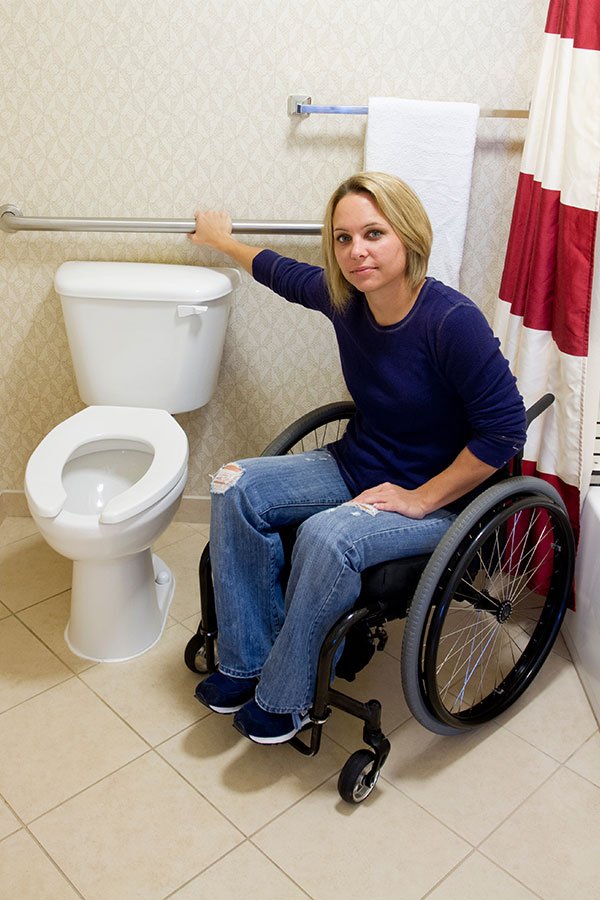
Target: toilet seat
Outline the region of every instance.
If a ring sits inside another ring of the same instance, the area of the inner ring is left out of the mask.
[[[166,410],[131,407],[91,406],[74,415],[57,426],[43,439],[31,456],[27,466],[25,482],[29,503],[42,518],[56,518],[64,507],[67,497],[62,481],[63,468],[76,451],[91,443],[105,440],[132,441],[148,445],[154,454],[150,467],[138,481],[110,500],[100,512],[98,519],[102,524],[114,524],[125,521],[156,503],[176,485],[185,473],[188,459],[188,444],[185,432]]]

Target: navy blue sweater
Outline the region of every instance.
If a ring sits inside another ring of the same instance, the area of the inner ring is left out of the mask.
[[[255,279],[290,301],[321,312],[331,320],[336,333],[344,379],[358,410],[343,437],[329,447],[353,496],[372,486],[388,481],[412,490],[447,468],[465,446],[480,460],[499,469],[522,448],[525,440],[526,422],[524,405],[499,344],[482,312],[470,299],[432,278],[427,278],[411,311],[398,324],[380,327],[374,319],[363,294],[355,290],[343,314],[333,309],[322,268],[291,260],[267,249],[254,258],[253,273]]]

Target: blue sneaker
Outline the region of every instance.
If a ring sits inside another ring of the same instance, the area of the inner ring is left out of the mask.
[[[277,744],[287,742],[296,735],[310,720],[308,714],[302,714],[300,724],[296,727],[293,714],[278,714],[265,711],[252,699],[244,705],[234,717],[233,725],[242,735],[259,744]]]
[[[217,671],[198,684],[195,691],[195,697],[204,705],[216,713],[229,714],[234,713],[241,709],[249,700],[253,698],[258,680],[257,678],[234,678]]]

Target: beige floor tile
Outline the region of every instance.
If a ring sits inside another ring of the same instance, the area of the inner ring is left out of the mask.
[[[153,546],[152,549],[160,556],[160,550],[172,544],[190,537],[196,533],[187,523],[179,522],[174,521],[170,524]]]
[[[0,712],[30,698],[72,676],[71,672],[20,622],[14,616],[0,621]]]
[[[77,678],[68,681],[0,715],[0,792],[24,821],[28,822],[147,751],[147,745]]]
[[[57,864],[87,900],[159,900],[185,884],[239,843],[243,837],[215,809],[151,750],[147,755],[135,761],[36,821],[30,829]]]
[[[187,522],[186,524],[195,531],[205,536],[207,541],[208,541],[210,534],[210,524],[207,522]]]
[[[356,680],[350,683],[339,678],[333,686],[338,690],[365,702],[374,698],[382,703],[382,730],[387,735],[394,729],[410,718],[410,713],[404,699],[401,683],[399,661],[386,653],[377,651],[366,668],[358,674]],[[324,732],[351,752],[365,746],[362,739],[363,725],[362,721],[339,710],[333,710]]]
[[[573,663],[552,652],[531,686],[514,706],[496,720],[511,731],[562,763],[597,730],[597,724]]]
[[[561,633],[559,633],[555,642],[552,652],[556,653],[561,656],[565,659],[570,660],[572,659],[571,655],[563,637]]]
[[[89,660],[84,659],[71,652],[65,641],[64,632],[70,616],[71,594],[70,590],[23,610],[18,614],[18,618],[29,628],[75,673],[84,671],[97,664]]]
[[[213,714],[161,746],[157,749],[178,771],[247,835],[252,833],[296,802],[340,769],[348,755],[325,737],[318,755],[312,758],[305,757],[289,746],[258,746],[240,735],[232,726],[231,717]]]
[[[79,896],[27,832],[20,831],[0,843],[0,900],[53,900],[74,900]]]
[[[168,546],[161,550],[160,557],[175,574],[176,582],[175,594],[170,609],[170,613],[173,618],[180,622],[199,612],[200,606],[198,579],[198,566],[201,553],[205,542],[197,533],[193,535]]]
[[[172,627],[166,630],[156,646],[142,655],[128,662],[99,665],[81,675],[82,680],[98,694],[141,735],[152,745],[166,740],[209,713],[194,697],[194,689],[200,678],[185,667],[183,656],[185,646],[189,636],[189,631],[176,622]]]
[[[567,767],[600,787],[600,735],[596,733],[570,758],[566,764]]]
[[[195,614],[183,620],[181,623],[184,627],[190,631],[195,634],[197,631],[201,618],[200,612],[196,612]]]
[[[32,519],[28,517],[6,517],[0,524],[0,547],[1,547],[37,533],[38,529]]]
[[[236,897],[243,897],[248,900],[306,900],[306,894],[301,890],[281,871],[250,843],[247,842],[232,851],[225,857],[172,896],[171,900],[198,900],[203,897],[212,900],[231,900]]]
[[[38,533],[0,548],[0,583],[2,587],[2,601],[11,611],[19,611],[39,601],[70,589],[72,563],[52,550]]]
[[[493,863],[480,854],[475,852],[462,863],[436,888],[428,896],[428,900],[469,900],[475,898],[484,897],[488,900],[532,900],[537,896]]]
[[[470,846],[381,778],[373,794],[357,807],[340,800],[334,777],[254,836],[253,841],[261,849],[315,900],[344,900],[367,897],[391,897],[411,900],[422,897],[470,851]]]
[[[0,798],[0,840],[18,830],[21,826],[20,822],[4,802]]]
[[[482,852],[545,900],[596,900],[599,894],[600,876],[600,856],[598,852],[598,835],[600,831],[600,789],[571,771],[562,767],[500,827],[480,848]]]
[[[0,602],[0,619],[7,618],[10,614],[11,616],[11,611]]]
[[[385,629],[388,635],[388,640],[385,647],[385,652],[389,654],[399,661],[401,657],[402,644],[406,619],[395,620],[386,624]]]
[[[477,844],[495,828],[557,768],[556,762],[508,731],[489,725],[463,736],[443,737],[432,734],[412,719],[392,734],[392,749],[383,770],[384,776],[419,804],[471,843]]]

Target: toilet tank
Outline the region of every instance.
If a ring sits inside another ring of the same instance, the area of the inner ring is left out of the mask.
[[[241,280],[237,269],[145,263],[77,261],[62,264],[55,275],[55,288],[60,298],[80,398],[86,405],[111,405],[162,408],[174,414],[203,407],[211,398],[217,383],[232,295]]]

